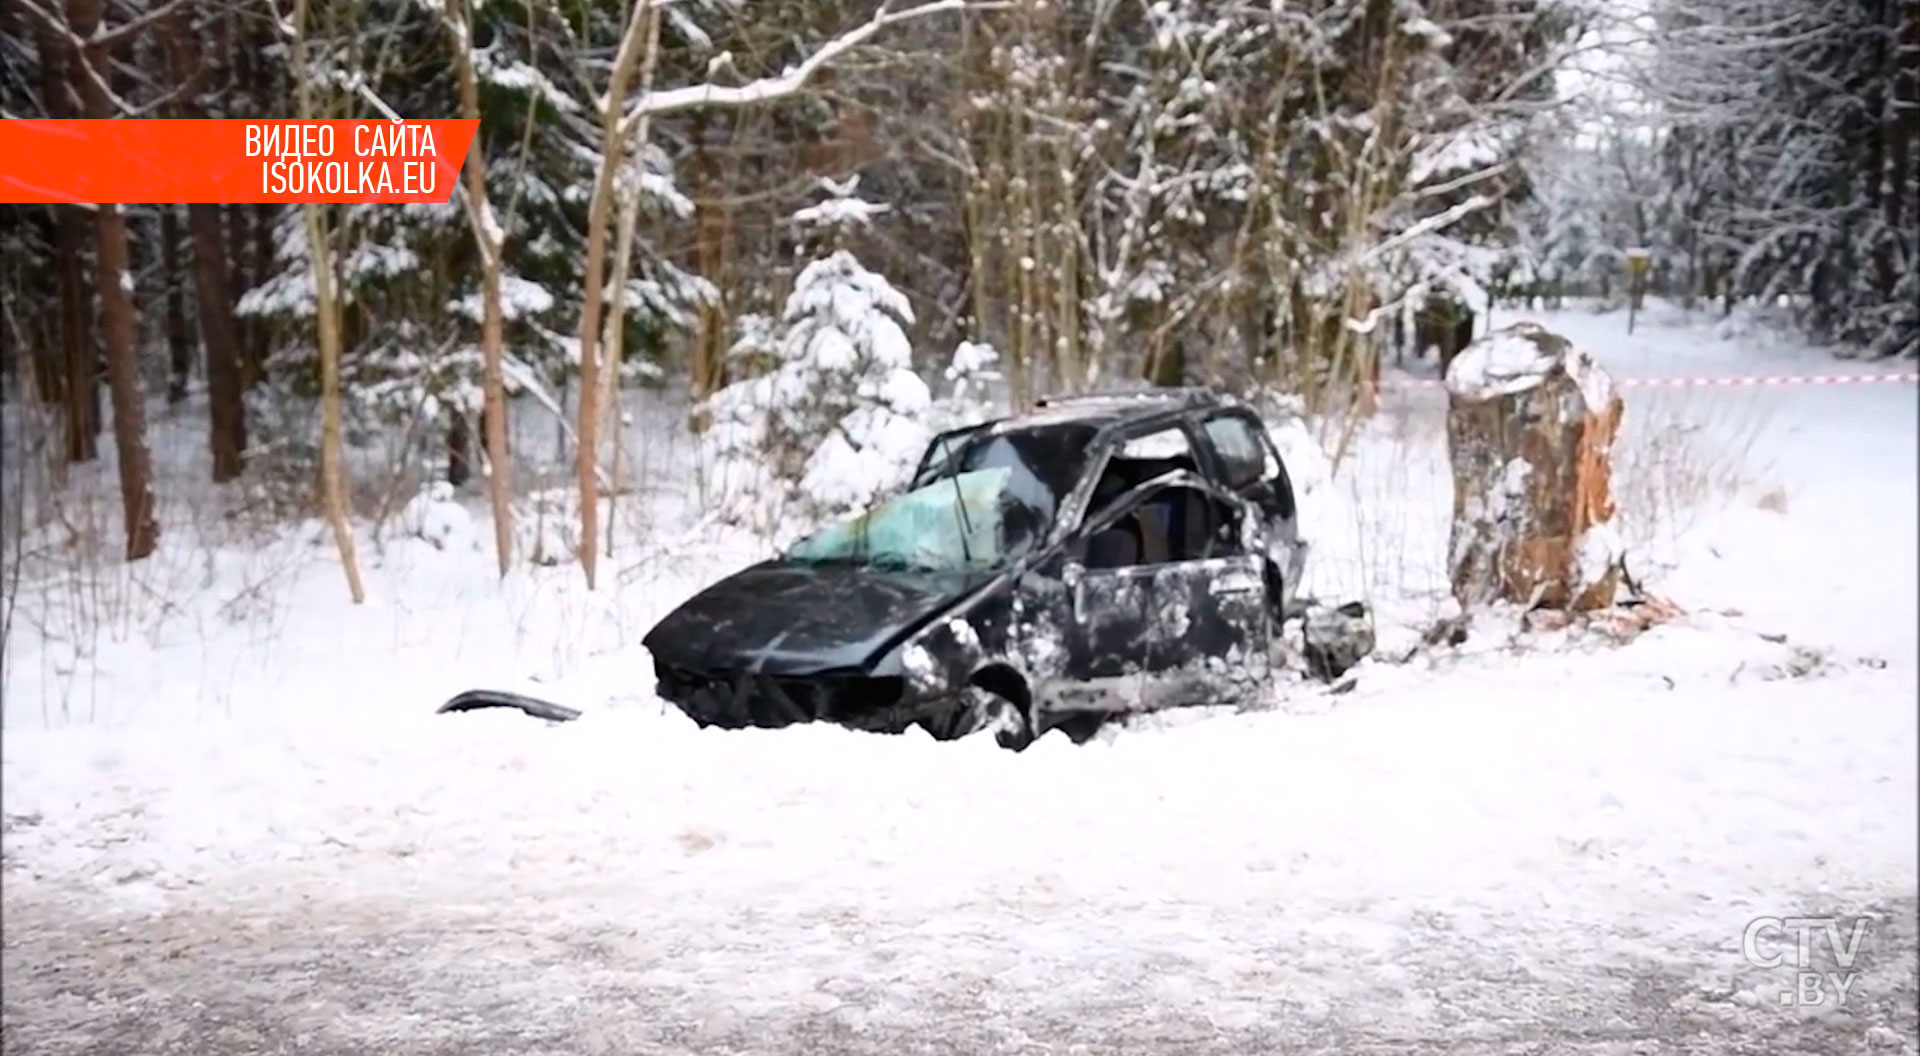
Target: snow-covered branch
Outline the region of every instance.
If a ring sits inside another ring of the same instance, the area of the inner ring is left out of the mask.
[[[939,13],[967,9],[998,9],[1005,3],[982,3],[977,0],[936,0],[903,10],[891,11],[885,5],[870,20],[822,45],[796,66],[790,67],[777,76],[761,78],[734,87],[705,83],[643,93],[625,112],[623,125],[632,125],[641,119],[706,107],[742,107],[776,100],[799,93],[815,75],[851,50],[863,44],[889,26]]]
[[[1496,199],[1486,195],[1475,195],[1443,211],[1422,219],[1398,234],[1371,248],[1360,258],[1361,262],[1375,260],[1423,237],[1439,233],[1468,216],[1496,204]]]
[[[31,0],[16,0],[20,7],[36,18],[67,37],[73,46],[109,48],[167,17],[189,0],[170,0],[129,20],[111,30],[105,28],[104,23],[85,39],[75,34],[65,20],[54,15]]]

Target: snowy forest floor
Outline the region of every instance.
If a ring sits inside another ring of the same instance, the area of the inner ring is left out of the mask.
[[[980,737],[949,744],[828,729],[703,732],[657,702],[640,637],[655,618],[760,545],[698,527],[683,465],[655,452],[630,529],[591,595],[571,565],[495,577],[484,518],[443,509],[365,550],[371,600],[351,607],[323,532],[165,547],[145,568],[42,571],[18,587],[6,651],[0,887],[4,892],[4,1049],[9,1053],[1139,1053],[1916,1053],[1917,888],[1916,405],[1910,384],[1729,389],[1631,389],[1616,486],[1640,575],[1688,614],[1620,648],[1574,633],[1515,635],[1482,625],[1462,647],[1362,665],[1351,693],[1290,681],[1269,714],[1170,716],[1107,732],[1082,748],[1053,735],[1017,756]],[[1389,654],[1442,608],[1447,489],[1440,393],[1389,387],[1387,405],[1331,476],[1296,466],[1315,544],[1313,593],[1373,601]],[[1622,314],[1506,312],[1564,331],[1623,376],[1830,373],[1833,361],[1769,333],[1653,311],[1628,338]],[[1870,919],[1845,1004],[1784,1006],[1796,968],[1750,965],[1741,938],[1754,918],[1824,914]],[[587,711],[559,727],[508,714],[432,715],[439,700],[472,685],[529,690]],[[192,425],[161,468],[191,478]]]

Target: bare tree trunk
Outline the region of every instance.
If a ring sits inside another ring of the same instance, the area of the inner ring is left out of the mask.
[[[335,272],[323,206],[309,202],[301,206],[314,283],[322,411],[320,482],[324,512],[338,551],[353,603],[364,603],[364,590],[357,565],[356,549],[349,523],[343,462],[340,360],[342,343],[340,309],[335,294]],[[308,0],[297,0],[292,31],[293,75],[297,83],[298,113],[304,120],[318,117],[305,59]]]
[[[995,110],[969,106],[961,109],[961,142],[966,148],[960,180],[961,217],[964,226],[968,264],[967,295],[972,317],[971,339],[994,343],[1011,351],[1010,342],[994,308],[1001,302],[995,289],[997,239],[1005,229],[994,221],[998,203],[998,174],[992,163],[996,151]],[[992,62],[994,42],[991,26],[980,16],[968,11],[961,16],[960,50],[962,92],[969,98],[1005,91]],[[1009,389],[1013,404],[1019,405],[1021,386],[1016,375]],[[1018,366],[1009,358],[1009,367]]]
[[[636,184],[621,204],[617,221],[616,248],[611,276],[612,294],[605,338],[608,363],[603,383],[597,397],[602,404],[597,416],[602,420],[610,419],[610,437],[612,444],[612,490],[608,499],[608,521],[605,545],[608,557],[613,555],[613,530],[619,491],[621,414],[617,404],[625,330],[625,294],[632,244],[639,210],[640,190]],[[643,93],[651,90],[657,58],[660,19],[657,6],[649,2],[643,10],[648,24],[639,77],[639,88]],[[644,167],[644,154],[650,134],[650,116],[642,114],[628,141],[636,166]],[[582,546],[592,547],[593,539],[583,536]]]
[[[85,231],[82,211],[76,206],[57,206],[59,270],[63,356],[66,365],[65,396],[66,457],[69,462],[92,462],[98,455],[98,436],[101,428],[97,359],[92,330],[93,311],[85,273]]]
[[[270,204],[241,206],[250,243],[247,248],[248,274],[254,284],[264,283],[272,273],[275,259],[274,246],[274,227],[280,207]],[[269,323],[263,318],[255,317],[244,339],[241,366],[242,389],[251,389],[265,378],[271,347],[272,332]],[[234,288],[237,296],[251,287],[236,283]]]
[[[1185,346],[1179,335],[1159,333],[1152,338],[1154,350],[1149,357],[1146,378],[1152,385],[1164,387],[1178,387],[1184,384],[1187,367],[1185,359]]]
[[[607,227],[614,193],[613,183],[625,142],[624,100],[650,24],[651,0],[642,0],[630,16],[602,101],[602,155],[589,207],[586,262],[580,344],[580,390],[578,409],[576,466],[581,518],[579,557],[589,590],[595,588],[599,509],[599,495],[597,471],[599,388],[599,342],[603,310]]]
[[[216,205],[222,249],[221,258],[226,288],[230,291],[232,304],[237,308],[238,301],[257,281],[249,266],[249,215],[257,206],[243,204]],[[243,390],[249,382],[247,363],[256,331],[261,327],[261,320],[255,317],[240,317],[236,310],[233,319],[236,358]],[[191,230],[194,218],[190,206],[189,225]]]
[[[138,322],[129,271],[126,223],[118,205],[102,204],[95,206],[95,287],[102,309],[101,319],[114,421],[114,429],[129,561],[149,557],[157,547],[158,531],[152,487],[152,461],[145,437],[144,394],[137,359]],[[76,89],[88,118],[102,120],[114,118],[114,107],[102,83],[106,62],[104,47],[79,50],[72,68]],[[102,0],[71,0],[67,13],[74,33],[85,40],[100,26]]]
[[[212,458],[212,481],[223,484],[236,478],[243,472],[248,438],[244,398],[244,381],[239,338],[233,316],[233,300],[227,283],[228,267],[218,205],[198,203],[188,206],[188,221],[193,247],[193,266],[202,341],[205,349],[209,400],[209,441]]]
[[[451,486],[458,487],[465,485],[471,476],[470,428],[467,413],[456,407],[451,410],[449,416],[450,420],[447,435],[447,467],[446,480]]]
[[[729,226],[720,186],[720,167],[712,156],[705,115],[696,113],[691,123],[694,154],[688,167],[691,195],[694,202],[692,258],[693,271],[712,280],[718,276]],[[691,404],[690,425],[696,432],[705,430],[707,423],[702,404],[725,384],[724,361],[727,345],[726,337],[727,315],[722,286],[722,302],[699,304],[693,344],[688,357]]]
[[[169,352],[169,379],[167,398],[169,405],[181,403],[186,397],[192,370],[192,340],[185,308],[184,285],[179,258],[178,243],[180,234],[178,221],[173,207],[164,204],[160,208],[160,230],[167,344]]]
[[[275,264],[275,225],[283,214],[283,206],[263,203],[228,206],[225,214],[230,290],[235,299],[271,278]],[[277,43],[273,33],[251,17],[236,17],[230,10],[222,21],[232,29],[223,35],[224,53],[245,112],[234,116],[271,117],[284,93],[277,92],[271,70],[259,57],[269,44]],[[240,392],[250,390],[265,377],[273,330],[267,318],[251,317],[235,328],[234,341]]]
[[[200,336],[204,347],[209,405],[209,447],[212,461],[211,478],[215,484],[232,481],[243,472],[246,432],[239,340],[233,313],[234,302],[230,280],[230,246],[218,204],[196,203],[187,205],[188,230],[192,246],[192,268]],[[206,116],[197,94],[205,76],[206,55],[198,46],[188,6],[177,8],[161,25],[162,42],[174,77],[183,89],[179,108],[183,117],[198,118]]]
[[[356,548],[348,521],[342,446],[340,359],[342,343],[339,310],[334,291],[334,269],[322,207],[310,202],[302,206],[314,276],[321,385],[322,421],[320,481],[324,511],[341,559],[353,603],[364,602],[364,590],[357,566]]]
[[[152,460],[145,438],[144,395],[137,358],[138,323],[133,297],[133,282],[129,273],[126,223],[118,205],[103,202],[94,207],[97,246],[95,265],[96,292],[102,307],[102,324],[129,561],[150,557],[157,546],[158,530],[152,486]],[[106,74],[105,48],[97,45],[82,49],[73,68],[75,86],[89,118],[101,121],[115,117],[114,106],[101,80]],[[101,21],[103,0],[69,0],[68,17],[73,32],[83,40],[93,36]]]
[[[484,145],[478,134],[466,164],[468,216],[475,234],[482,267],[483,432],[489,467],[489,491],[499,575],[506,576],[512,558],[511,463],[506,447],[507,422],[502,365],[502,335],[501,274],[505,233],[494,217],[487,190]],[[463,118],[478,121],[481,116],[478,88],[471,53],[471,20],[462,0],[446,0],[445,13],[454,32],[454,46]],[[464,434],[464,416],[458,422]]]
[[[46,407],[57,406],[58,363],[49,355],[56,346],[47,327],[44,313],[29,308],[40,301],[42,273],[29,275],[25,260],[0,259],[0,379],[17,379],[23,384],[17,398],[23,406],[32,400]],[[0,39],[24,41],[26,14],[17,3],[0,4]],[[51,210],[16,209],[14,224],[31,224],[40,238],[50,238],[53,227]],[[12,585],[17,579],[7,578],[6,614],[0,616],[0,636],[11,627],[11,608],[15,595]],[[5,521],[9,530],[19,523],[17,509],[14,517]],[[0,403],[5,403],[5,380],[0,380]],[[16,359],[25,356],[24,364]]]
[[[100,429],[96,359],[92,335],[92,313],[85,269],[85,219],[79,206],[55,206],[55,240],[60,298],[60,332],[65,374],[62,386],[67,462],[85,462],[97,458],[97,439]],[[78,54],[67,38],[42,22],[36,22],[37,45],[41,60],[42,88],[49,114],[57,119],[82,116],[76,101]]]
[[[1887,144],[1885,182],[1887,191],[1882,204],[1886,226],[1893,232],[1907,230],[1911,253],[1912,218],[1919,203],[1912,202],[1914,166],[1920,165],[1920,0],[1900,0],[1894,20],[1892,82],[1888,95],[1889,103],[1885,120]],[[1920,267],[1920,261],[1909,261],[1909,267]]]
[[[58,332],[59,314],[35,313],[35,318],[24,318],[27,303],[23,300],[6,307],[14,309],[13,324],[32,330],[36,337],[22,341],[22,346],[31,350],[32,378],[38,398],[46,408],[57,413],[64,405],[65,369]],[[32,215],[48,245],[54,245],[58,227],[58,211],[54,206],[43,211],[35,210]],[[58,303],[58,281],[48,291]],[[8,262],[9,266],[0,271],[24,271]]]

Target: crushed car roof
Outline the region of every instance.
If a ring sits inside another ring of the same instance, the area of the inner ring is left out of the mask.
[[[1142,419],[1199,408],[1227,406],[1231,401],[1208,388],[1147,388],[1060,396],[1041,397],[1032,412],[995,420],[990,427],[998,433],[1054,424],[1077,423],[1104,425],[1132,419]]]

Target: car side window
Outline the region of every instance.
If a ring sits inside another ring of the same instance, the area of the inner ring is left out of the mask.
[[[1224,415],[1208,419],[1203,427],[1209,442],[1221,461],[1227,484],[1236,489],[1243,488],[1274,475],[1277,466],[1273,465],[1269,451],[1247,418],[1236,415]]]
[[[1086,567],[1090,569],[1114,569],[1152,566],[1209,559],[1241,553],[1238,508],[1200,487],[1172,485],[1156,491],[1112,516],[1101,517],[1100,526],[1088,537]]]
[[[1178,470],[1199,472],[1192,444],[1185,429],[1177,424],[1127,439],[1117,447],[1107,461],[1095,486],[1088,508],[1089,514],[1097,514],[1109,504],[1132,489],[1156,477]]]
[[[1177,424],[1129,439],[1122,444],[1115,457],[1122,460],[1164,461],[1190,458],[1192,449],[1185,430]]]

